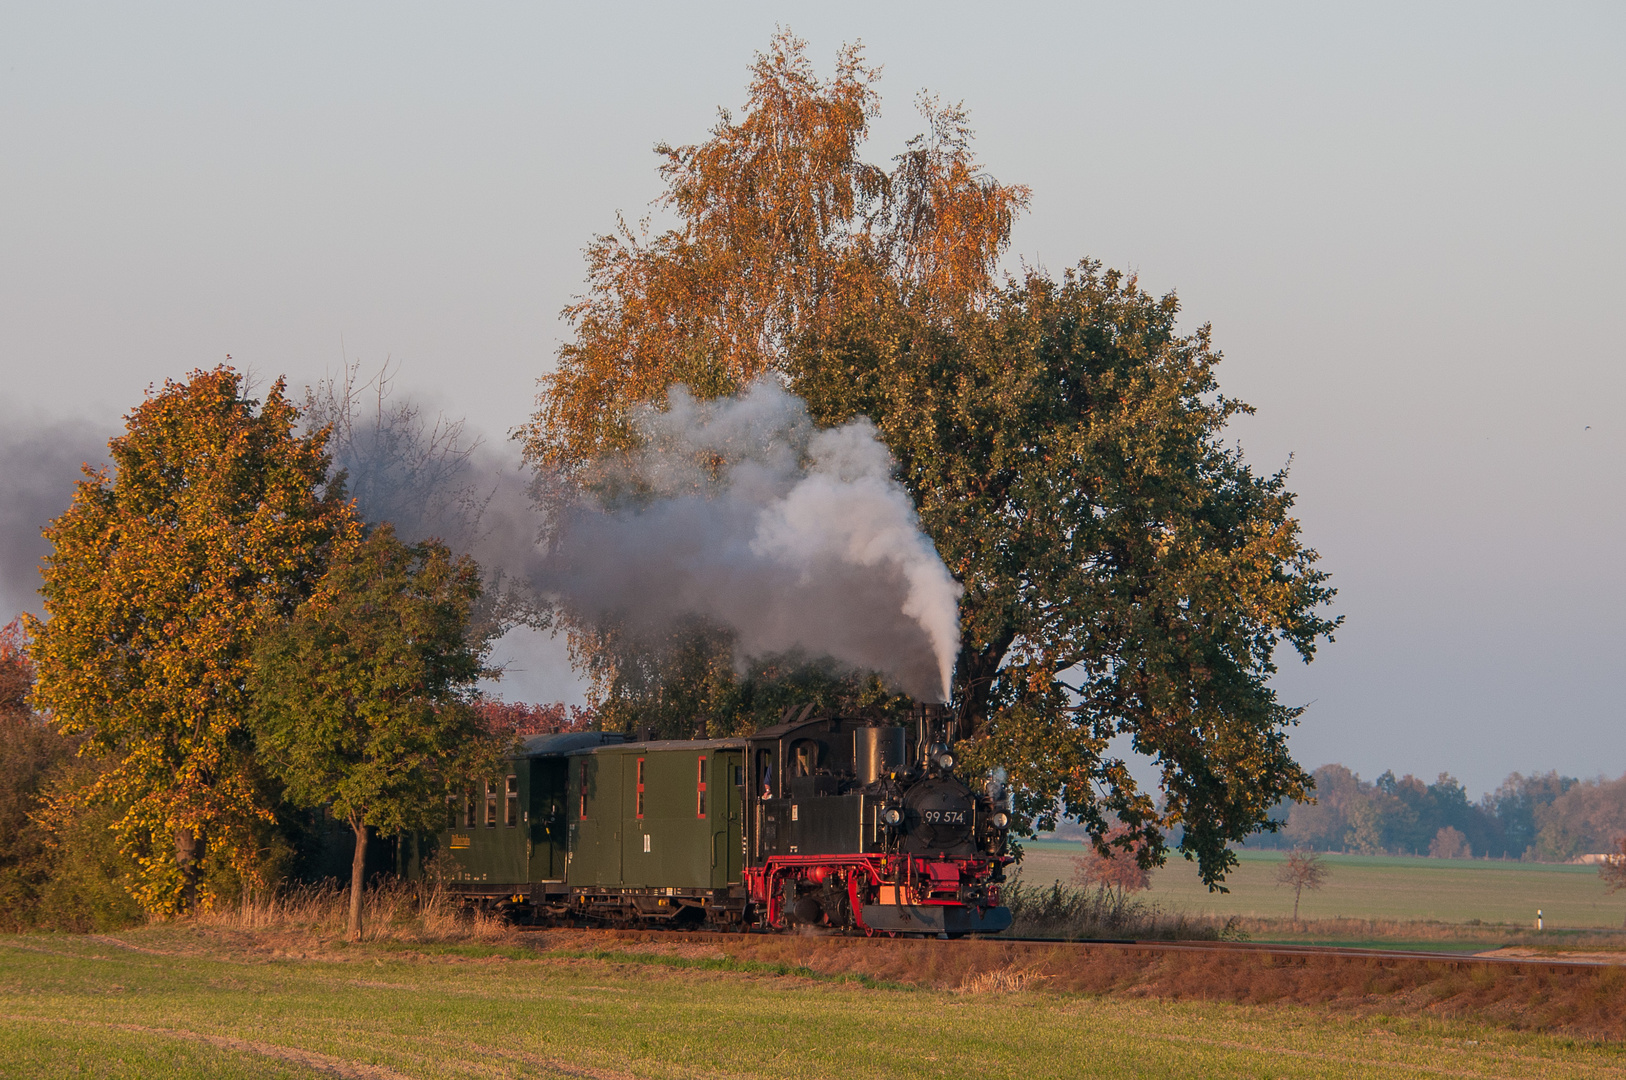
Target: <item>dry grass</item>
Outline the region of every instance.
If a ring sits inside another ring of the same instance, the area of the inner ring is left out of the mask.
[[[434,885],[422,886],[390,879],[363,892],[363,940],[416,943],[484,941],[489,942],[509,940],[514,933],[498,915],[466,909],[460,900]],[[344,937],[347,925],[350,891],[331,882],[318,885],[295,885],[264,894],[245,896],[239,904],[199,914],[193,921],[199,928],[259,934],[297,933],[322,939]]]
[[[1109,999],[1223,1002],[1239,1005],[1295,1005],[1353,1018],[1408,1017],[1416,1020],[1481,1023],[1501,1028],[1618,1042],[1626,1037],[1626,965],[1555,965],[1543,961],[1486,963],[1467,958],[1416,959],[1396,956],[1274,952],[1265,946],[1186,943],[1126,945],[974,940],[953,942],[766,935],[694,938],[668,932],[628,931],[542,931],[527,942],[556,955],[575,955],[589,941],[594,955],[667,956],[674,960],[766,965],[815,974],[970,993],[1033,991],[1096,995]]]
[[[1006,886],[1001,897],[1014,916],[1008,936],[1050,938],[1065,940],[1108,939],[1154,940],[1245,940],[1245,936],[1236,917],[1191,916],[1184,912],[1172,912],[1135,895],[1103,885],[1093,889],[1066,886],[1058,882],[1047,888],[1027,886],[1018,881]]]
[[[1052,976],[1033,968],[1010,965],[986,971],[969,973],[961,981],[958,990],[963,993],[984,993],[997,992],[1012,993],[1041,988]]]

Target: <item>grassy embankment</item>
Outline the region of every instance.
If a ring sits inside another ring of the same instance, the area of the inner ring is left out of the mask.
[[[1626,1075],[1622,1048],[1372,1008],[1331,1012],[1285,1004],[1257,1006],[1007,989],[1022,982],[1009,972],[966,976],[955,986],[910,987],[854,975],[820,975],[794,964],[753,961],[703,946],[680,948],[630,944],[619,954],[558,938],[512,942],[432,944],[385,940],[347,947],[328,934],[156,926],[112,937],[0,936],[0,1077],[312,1077],[674,1077],[719,1075],[781,1077],[1318,1077],[1584,1077]],[[920,954],[964,955],[961,942],[916,944]],[[858,942],[840,951],[892,959],[898,951]],[[820,942],[762,941],[789,957]]]
[[[1626,911],[1626,894],[1608,895],[1594,867],[1487,860],[1457,860],[1328,854],[1323,857],[1331,873],[1321,891],[1303,893],[1299,925],[1292,924],[1293,893],[1275,883],[1275,872],[1286,853],[1271,851],[1240,851],[1240,864],[1227,879],[1228,893],[1210,893],[1201,885],[1193,865],[1176,859],[1152,875],[1152,888],[1138,897],[1166,913],[1182,913],[1197,919],[1239,917],[1237,926],[1252,939],[1366,945],[1412,944],[1432,948],[1490,948],[1507,945],[1593,948],[1626,945],[1626,934],[1619,933]],[[1032,886],[1071,881],[1080,843],[1030,840],[1017,878]],[[1546,933],[1534,933],[1536,909],[1543,911]]]

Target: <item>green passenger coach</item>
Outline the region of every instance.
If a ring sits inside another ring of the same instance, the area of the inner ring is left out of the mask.
[[[641,917],[726,921],[743,913],[745,897],[742,885],[741,790],[745,740],[725,740],[652,742],[605,745],[569,756],[567,798],[569,878],[575,909],[584,915],[637,910]]]
[[[569,856],[565,792],[569,754],[620,741],[623,737],[614,733],[579,732],[533,736],[525,740],[515,755],[500,762],[496,774],[473,782],[452,797],[451,827],[438,834],[435,845],[442,874],[455,891],[472,898],[489,898],[521,903],[545,903],[549,893],[564,897]]]
[[[452,826],[436,837],[442,875],[454,892],[528,918],[577,914],[615,923],[623,915],[673,922],[737,922],[744,911],[741,793],[744,739],[626,743],[615,733],[580,732],[532,736],[515,755],[500,762],[496,775],[472,783],[452,798]]]

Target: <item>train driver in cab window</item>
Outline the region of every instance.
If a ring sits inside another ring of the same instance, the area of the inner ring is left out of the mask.
[[[772,757],[772,752],[768,750],[758,750],[757,755],[757,769],[761,784],[761,799],[773,799],[772,780],[773,776]]]

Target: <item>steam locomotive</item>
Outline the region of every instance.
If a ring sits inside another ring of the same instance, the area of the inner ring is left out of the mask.
[[[1004,786],[994,778],[974,788],[959,775],[940,709],[918,707],[913,728],[836,715],[813,716],[811,705],[748,738],[633,741],[615,733],[583,732],[533,736],[504,763],[499,775],[470,786],[453,807],[453,826],[432,838],[418,856],[436,856],[439,877],[470,902],[499,907],[517,920],[539,923],[786,931],[801,927],[858,934],[955,936],[1003,931],[1012,918],[1000,901],[1010,817]]]

